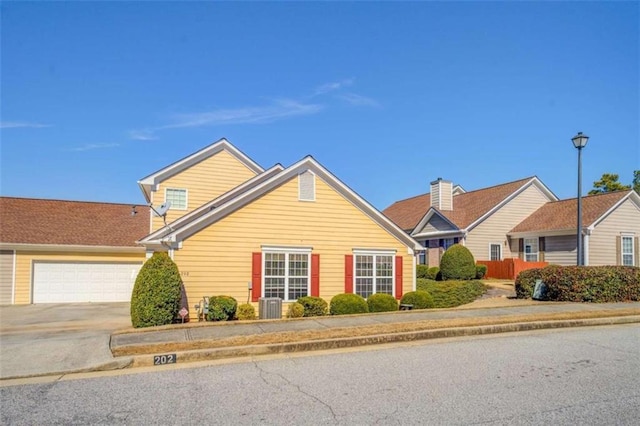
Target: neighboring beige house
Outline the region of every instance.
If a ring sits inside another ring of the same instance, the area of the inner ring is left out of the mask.
[[[134,242],[145,235],[149,226],[148,206],[136,206],[137,215],[132,215],[132,205],[105,203],[7,197],[0,197],[0,304],[58,303],[63,302],[110,302],[129,301],[136,275],[145,258],[145,250]]]
[[[444,250],[453,244],[460,243],[469,248],[476,260],[489,261],[518,258],[531,262],[543,261],[561,265],[575,265],[577,261],[576,246],[577,203],[575,198],[561,201],[535,176],[516,181],[468,192],[450,182],[441,179],[431,182],[431,192],[396,202],[382,212],[428,249],[426,254],[420,258],[420,263],[437,266]],[[583,229],[585,253],[584,265],[627,265],[640,266],[638,259],[638,238],[640,234],[640,197],[633,190],[583,197]]]
[[[425,255],[421,257],[420,263],[438,267],[442,252],[455,243],[460,243],[469,248],[476,260],[500,260],[512,257],[519,257],[517,242],[511,240],[507,235],[514,227],[544,204],[558,199],[536,176],[516,181],[468,192],[459,186],[455,186],[449,181],[438,179],[430,183],[432,192],[396,202],[382,212],[428,249]]]
[[[639,246],[640,228],[640,196],[632,190],[587,196],[582,198],[584,265],[617,265],[640,266],[640,250]],[[523,241],[531,260],[543,260],[550,263],[562,265],[572,265],[577,263],[577,240],[576,236],[577,200],[574,198],[545,204],[509,232],[508,236],[513,240]]]
[[[183,215],[139,240],[149,254],[155,251],[168,251],[180,269],[190,306],[205,296],[227,294],[242,302],[258,302],[261,297],[278,297],[284,301],[283,309],[301,296],[320,296],[328,301],[336,294],[346,292],[360,294],[365,297],[374,293],[388,293],[399,299],[404,293],[415,289],[415,258],[421,245],[349,188],[314,159],[309,156],[286,168],[278,164],[265,171],[235,149],[228,141],[222,140],[186,158],[199,158],[201,162],[185,161],[170,166],[171,173],[163,169],[140,181],[146,196],[157,204],[167,201],[169,193],[161,189],[171,187],[183,191],[191,201],[198,194],[218,184],[217,189],[198,199],[207,201],[198,206],[190,202],[182,211]],[[225,174],[243,177],[242,181],[231,181],[218,171],[215,179],[194,173],[191,168],[200,167],[205,160],[213,172],[217,164],[225,164]]]

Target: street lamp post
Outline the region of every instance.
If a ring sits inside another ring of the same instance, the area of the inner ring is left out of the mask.
[[[578,183],[577,206],[577,266],[582,266],[584,258],[583,253],[582,224],[582,205],[581,182],[581,151],[587,144],[589,137],[581,132],[578,132],[578,134],[572,138],[573,146],[578,149]]]

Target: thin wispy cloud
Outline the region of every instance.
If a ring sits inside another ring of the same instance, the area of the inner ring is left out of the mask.
[[[133,130],[129,132],[129,138],[135,140],[142,141],[146,141],[155,140],[159,138],[153,133],[153,130],[144,129],[142,130]]]
[[[350,104],[356,106],[380,107],[381,106],[379,102],[372,98],[360,95],[353,93],[347,93],[345,94],[337,95],[337,97]]]
[[[95,144],[87,144],[72,148],[69,149],[69,151],[80,152],[99,149],[105,149],[112,148],[120,146],[120,144],[116,143],[99,143]]]
[[[20,121],[2,121],[0,124],[0,128],[42,128],[51,127],[51,125],[39,123]]]
[[[248,107],[232,109],[218,109],[206,112],[187,114],[180,114],[173,117],[175,122],[170,124],[159,127],[156,130],[179,128],[197,127],[228,124],[251,124],[268,123],[297,116],[311,115],[320,112],[324,106],[319,104],[307,103],[289,99],[282,99],[274,101],[271,105],[257,107]]]
[[[317,87],[314,92],[314,95],[320,95],[339,90],[345,87],[352,86],[354,79],[350,79],[346,79],[339,81],[335,82],[331,82],[323,84]]]

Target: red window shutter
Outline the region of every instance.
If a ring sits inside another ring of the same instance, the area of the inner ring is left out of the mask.
[[[345,255],[345,293],[353,293],[353,255]]]
[[[257,303],[261,295],[261,287],[262,275],[261,277],[262,269],[262,252],[256,252],[252,254],[252,301]]]
[[[398,300],[402,298],[403,292],[402,293],[403,285],[403,256],[396,256],[395,261],[395,296]]]
[[[311,296],[319,297],[320,289],[320,281],[319,277],[320,273],[320,254],[311,254]]]

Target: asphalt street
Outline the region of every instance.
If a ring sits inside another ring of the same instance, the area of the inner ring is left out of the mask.
[[[640,326],[631,325],[551,330],[471,338],[443,339],[320,354],[303,354],[193,368],[161,369],[155,372],[108,375],[86,379],[74,379],[68,376],[63,380],[37,384],[0,387],[1,424],[31,425],[36,424],[395,424],[572,424],[635,424],[640,416]]]

